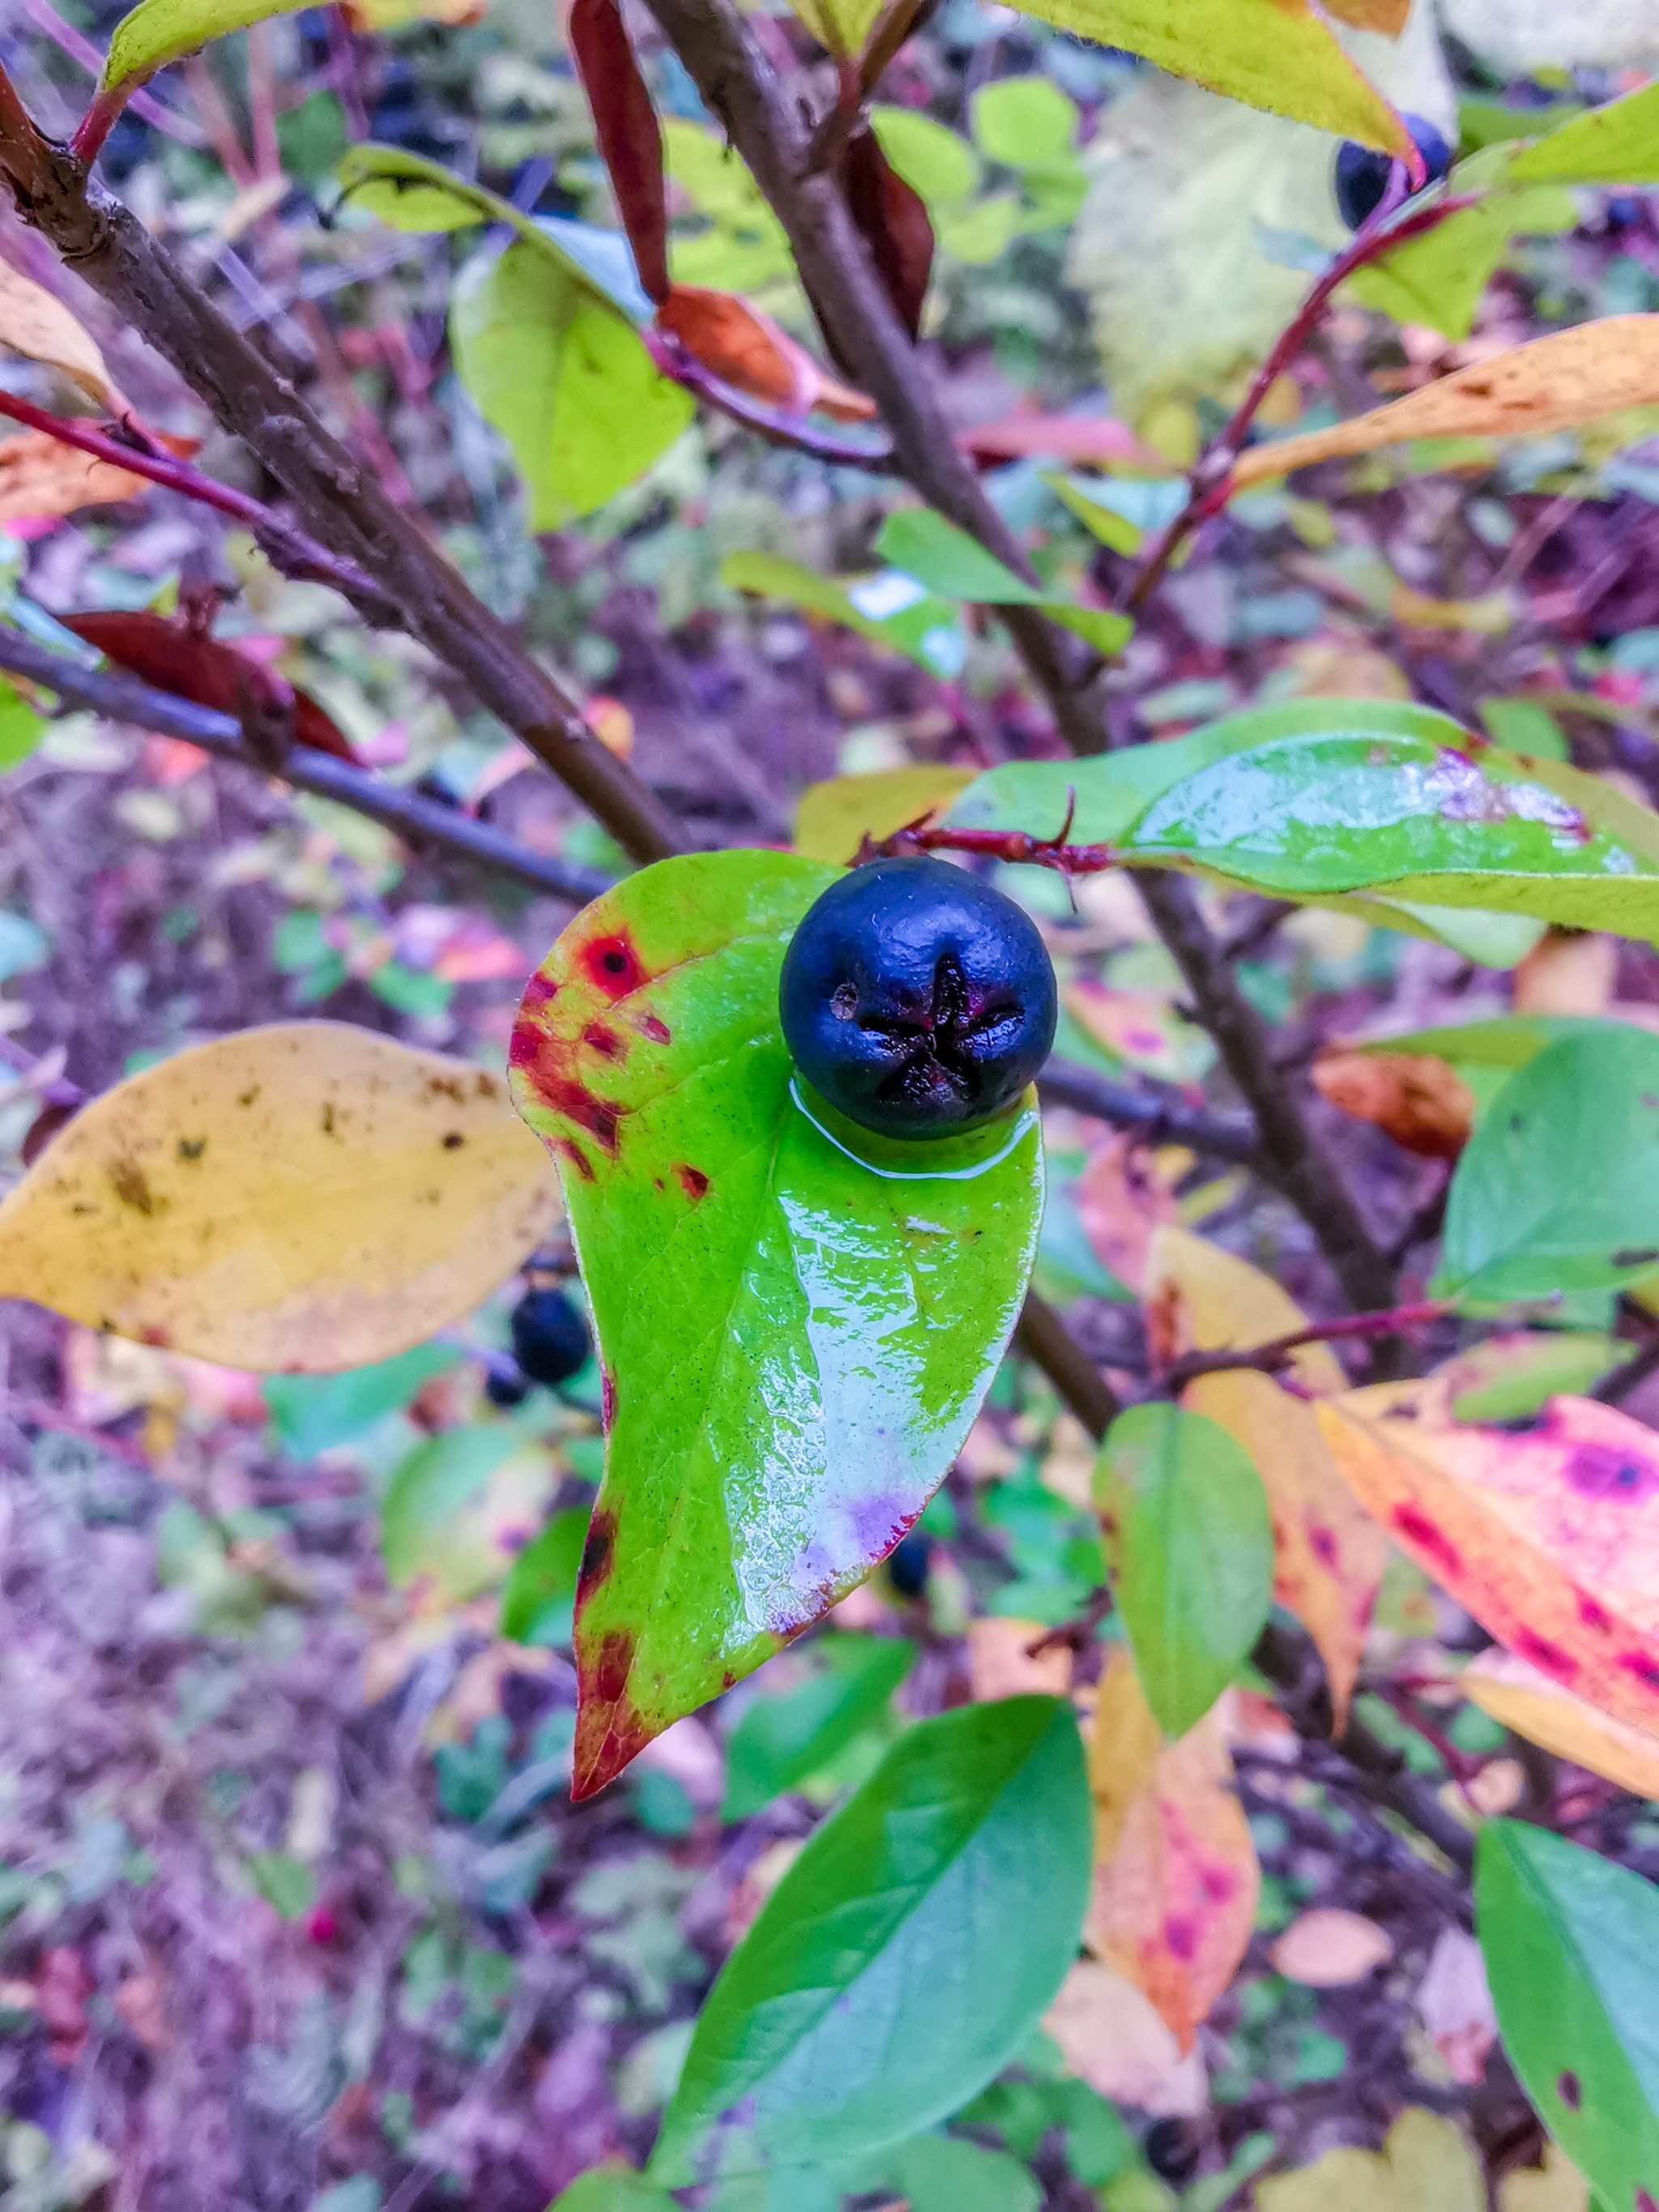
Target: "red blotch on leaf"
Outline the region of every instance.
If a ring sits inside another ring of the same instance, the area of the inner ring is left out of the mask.
[[[1514,1637],[1514,1647],[1519,1656],[1557,1679],[1571,1680],[1579,1673],[1578,1662],[1562,1648],[1528,1629],[1521,1628]]]
[[[1315,1555],[1327,1567],[1334,1567],[1338,1558],[1338,1547],[1334,1533],[1325,1526],[1315,1525],[1307,1528],[1310,1546]]]
[[[1198,1932],[1193,1923],[1186,1919],[1170,1918],[1166,1920],[1164,1931],[1165,1946],[1172,1958],[1188,1962],[1194,1957],[1197,1949]]]
[[[597,989],[614,1002],[624,997],[649,980],[629,934],[624,930],[591,939],[578,948],[575,956],[586,977]]]
[[[613,1511],[596,1511],[590,1523],[579,1572],[576,1596],[576,1607],[580,1611],[592,1594],[608,1577],[614,1561],[617,1519]]]
[[[1619,1661],[1620,1667],[1650,1688],[1659,1689],[1659,1662],[1649,1653],[1638,1651],[1620,1655]]]
[[[1426,1515],[1413,1505],[1402,1504],[1395,1507],[1391,1519],[1396,1530],[1410,1542],[1415,1544],[1441,1565],[1448,1573],[1460,1573],[1462,1563],[1460,1553],[1442,1531]]]
[[[1596,1632],[1606,1633],[1612,1630],[1613,1624],[1611,1617],[1601,1606],[1592,1598],[1581,1594],[1577,1601],[1577,1609],[1580,1620],[1584,1626]]]
[[[579,1692],[578,1718],[573,1759],[572,1801],[583,1802],[612,1782],[655,1734],[635,1709],[626,1691],[635,1651],[635,1638],[627,1629],[614,1629],[603,1635],[593,1664],[582,1667]]]
[[[706,1173],[693,1165],[683,1163],[677,1164],[675,1171],[689,1198],[694,1204],[704,1196],[709,1188],[709,1178]]]
[[[1564,1470],[1567,1482],[1581,1495],[1608,1502],[1635,1503],[1647,1496],[1659,1481],[1659,1468],[1638,1459],[1632,1453],[1600,1445],[1583,1444],[1571,1455]]]
[[[585,1181],[594,1181],[594,1169],[586,1156],[573,1140],[561,1137],[556,1140],[556,1150],[580,1175]]]
[[[651,1042],[665,1045],[672,1042],[672,1031],[654,1013],[646,1012],[638,1017],[636,1025],[640,1034]]]
[[[608,1434],[614,1422],[617,1402],[616,1381],[608,1368],[601,1368],[602,1404],[601,1408],[603,1430]]]
[[[625,1057],[626,1047],[617,1033],[601,1023],[596,1021],[588,1024],[583,1032],[583,1042],[603,1057],[614,1060]]]

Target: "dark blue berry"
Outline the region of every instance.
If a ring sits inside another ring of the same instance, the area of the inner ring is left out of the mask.
[[[1379,206],[1397,170],[1404,181],[1405,165],[1385,153],[1346,140],[1338,150],[1335,169],[1335,191],[1340,216],[1350,230],[1357,230]],[[1410,131],[1427,171],[1425,183],[1434,183],[1446,175],[1451,165],[1452,149],[1437,127],[1423,118],[1407,112],[1402,118]]]
[[[1190,2180],[1196,2171],[1201,2158],[1202,2143],[1192,2122],[1178,2118],[1168,2118],[1154,2122],[1144,2138],[1143,2149],[1149,2167],[1160,2178],[1180,2187]]]
[[[492,1368],[485,1377],[484,1394],[491,1406],[505,1410],[517,1407],[528,1397],[532,1386],[521,1374]]]
[[[511,1321],[512,1349],[524,1376],[531,1382],[552,1388],[569,1380],[586,1364],[592,1347],[586,1322],[569,1297],[556,1288],[529,1290],[514,1310]]]
[[[887,1556],[886,1568],[892,1588],[900,1597],[918,1598],[925,1592],[927,1584],[933,1540],[925,1531],[918,1529],[907,1534]]]
[[[906,1139],[934,1138],[990,1120],[1011,1107],[1049,1054],[1058,1014],[1053,966],[1035,925],[1016,903],[978,878],[945,861],[918,858],[882,860],[855,869],[826,890],[802,919],[784,961],[779,1000],[782,1032],[797,1066],[822,1096],[854,1122],[879,1134]]]

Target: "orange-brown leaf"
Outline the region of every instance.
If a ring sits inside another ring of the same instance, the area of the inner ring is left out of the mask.
[[[1522,1434],[1436,1422],[1433,1397],[1408,1386],[1386,1386],[1317,1406],[1315,1413],[1339,1468],[1358,1496],[1411,1555],[1502,1644],[1583,1699],[1638,1729],[1659,1735],[1659,1437],[1619,1410],[1586,1399],[1553,1399],[1539,1427]]]
[[[736,389],[765,403],[798,415],[817,410],[842,421],[868,421],[876,414],[872,401],[836,381],[769,316],[734,294],[702,287],[675,286],[656,312],[658,326],[679,342],[703,367]]]
[[[1376,1124],[1404,1149],[1425,1158],[1455,1158],[1468,1140],[1477,1106],[1474,1093],[1447,1062],[1431,1054],[1368,1052],[1335,1048],[1322,1053],[1312,1069],[1313,1084],[1329,1102],[1350,1115]]]
[[[1353,27],[1382,33],[1391,38],[1397,38],[1403,33],[1411,15],[1412,0],[1325,0],[1329,13]]]
[[[1191,2049],[1199,2027],[1231,1979],[1249,1940],[1260,1887],[1260,1869],[1246,1817],[1236,1793],[1219,1705],[1177,1742],[1165,1746],[1125,1649],[1109,1660],[1099,1687],[1091,1748],[1091,1777],[1096,1809],[1096,1871],[1084,1936],[1088,1948],[1143,1989],[1185,2051]]]
[[[1341,1480],[1310,1406],[1264,1375],[1243,1370],[1200,1377],[1184,1393],[1183,1404],[1226,1427],[1253,1457],[1267,1491],[1275,1543],[1275,1598],[1306,1626],[1324,1662],[1339,1730],[1356,1680],[1365,1635],[1387,1559],[1389,1540]],[[1302,1328],[1307,1317],[1275,1282],[1244,1261],[1182,1229],[1165,1224],[1153,1233],[1147,1265],[1145,1297],[1171,1335],[1169,1351],[1246,1349]],[[1304,1389],[1325,1394],[1343,1389],[1346,1377],[1329,1348],[1315,1345],[1297,1351],[1289,1371]]]
[[[118,503],[149,489],[146,477],[69,447],[44,432],[27,430],[0,439],[0,523],[61,517],[84,507]]]

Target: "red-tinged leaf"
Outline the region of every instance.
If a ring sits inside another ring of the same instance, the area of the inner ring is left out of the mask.
[[[1231,1981],[1250,1938],[1260,1885],[1260,1870],[1248,1820],[1236,1794],[1222,1704],[1176,1743],[1165,1745],[1125,1649],[1117,1650],[1101,1680],[1091,1746],[1090,1772],[1096,1813],[1096,1870],[1084,1942],[1095,1954],[1133,1980],[1152,2001],[1185,2051],[1192,2049],[1198,2027]]]
[[[176,623],[149,611],[92,611],[63,617],[64,625],[102,652],[111,662],[161,690],[202,706],[238,716],[245,698],[260,699],[276,696],[283,681],[258,659],[224,641],[195,635]],[[292,694],[293,729],[296,741],[355,764],[356,757],[343,732],[315,700],[296,688]]]
[[[1339,1468],[1359,1498],[1407,1553],[1506,1647],[1582,1698],[1641,1729],[1659,1734],[1659,1436],[1618,1410],[1583,1398],[1553,1399],[1539,1427],[1523,1434],[1437,1423],[1431,1390],[1389,1385],[1318,1405],[1315,1414]]]
[[[1339,1729],[1346,1713],[1389,1549],[1387,1535],[1345,1486],[1310,1406],[1265,1375],[1242,1370],[1201,1376],[1185,1391],[1182,1403],[1225,1427],[1250,1454],[1266,1485],[1273,1521],[1276,1598],[1307,1627],[1324,1661]],[[1146,1268],[1145,1293],[1164,1354],[1249,1348],[1302,1328],[1307,1318],[1276,1283],[1241,1259],[1177,1226],[1160,1225],[1153,1232]],[[1344,1372],[1328,1347],[1315,1345],[1297,1352],[1290,1371],[1304,1389],[1333,1393],[1344,1389]]]
[[[571,51],[594,118],[595,131],[642,286],[653,302],[664,302],[671,290],[667,254],[667,214],[662,138],[659,125],[616,0],[574,0],[568,27]]]
[[[800,416],[817,410],[842,421],[869,421],[876,415],[872,402],[829,376],[805,349],[768,315],[737,295],[708,288],[676,286],[659,307],[656,324],[708,369],[733,387],[769,404]]]
[[[1477,1103],[1474,1094],[1447,1062],[1431,1054],[1362,1051],[1336,1047],[1322,1053],[1310,1072],[1314,1085],[1328,1101],[1346,1114],[1381,1127],[1401,1148],[1425,1158],[1454,1159],[1462,1152],[1473,1127]]]
[[[1169,465],[1137,439],[1126,424],[1112,417],[1065,416],[1035,413],[1014,416],[968,427],[959,434],[961,444],[975,458],[989,463],[1018,459],[1043,459],[1079,465],[1116,460],[1132,462],[1156,471],[1167,470]]]
[[[934,249],[933,228],[923,199],[891,167],[873,131],[866,125],[850,138],[844,158],[843,179],[849,211],[872,257],[878,272],[895,308],[913,337],[919,334]]]

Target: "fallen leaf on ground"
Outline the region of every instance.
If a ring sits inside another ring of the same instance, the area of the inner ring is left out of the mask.
[[[1089,1949],[1143,1990],[1185,2052],[1193,2048],[1198,2027],[1230,1983],[1249,1942],[1260,1887],[1260,1870],[1247,1819],[1236,1793],[1225,1732],[1225,1698],[1177,1742],[1165,1745],[1125,1648],[1114,1651],[1100,1682],[1091,1741],[1090,1770],[1096,1810],[1096,1871],[1083,1938]]]
[[[1487,2199],[1484,2174],[1471,2145],[1454,2121],[1419,2108],[1407,2108],[1393,2124],[1381,2152],[1345,2147],[1332,2150],[1310,2166],[1260,2181],[1255,2191],[1256,2212],[1486,2212]]]
[[[1589,2185],[1557,2144],[1548,2145],[1542,2166],[1512,2172],[1498,2185],[1498,2212],[1591,2212]]]
[[[1071,1689],[1073,1655],[1066,1643],[1053,1644],[1034,1656],[1028,1648],[1044,1634],[1043,1624],[988,1614],[971,1620],[967,1628],[969,1671],[975,1700],[985,1701],[1033,1693],[1066,1695]]]
[[[1468,2087],[1478,2086],[1484,2079],[1487,2057],[1497,2038],[1497,2021],[1480,1946],[1474,1936],[1460,1927],[1448,1925],[1438,1935],[1413,2002],[1418,2019],[1455,2081]]]
[[[1254,447],[1239,459],[1233,478],[1239,489],[1319,463],[1408,440],[1538,434],[1583,425],[1610,413],[1659,402],[1659,313],[1634,313],[1601,318],[1535,340],[1467,367],[1369,413],[1323,429]]]
[[[0,1285],[96,1328],[257,1372],[331,1372],[388,1358],[470,1312],[518,1267],[558,1215],[557,1186],[544,1150],[511,1109],[503,1078],[471,1063],[417,1050],[361,1028],[318,1020],[258,1028],[189,1048],[125,1080],[79,1111],[0,1206]]]
[[[1394,1940],[1374,1921],[1343,1908],[1322,1907],[1303,1911],[1274,1941],[1267,1956],[1275,1971],[1291,1980],[1315,1988],[1341,1987],[1358,1982],[1394,1957]]]
[[[1311,1069],[1311,1080],[1322,1096],[1343,1112],[1380,1127],[1403,1150],[1430,1158],[1455,1159],[1468,1141],[1476,1111],[1475,1095],[1447,1062],[1431,1054],[1360,1051],[1337,1047],[1322,1051]]]
[[[1431,1394],[1411,1384],[1379,1386],[1314,1409],[1344,1479],[1406,1551],[1505,1646],[1581,1697],[1637,1728],[1659,1734],[1659,1436],[1615,1408],[1582,1398],[1553,1398],[1539,1426],[1524,1433],[1435,1424]]]
[[[1659,1734],[1650,1734],[1597,1709],[1514,1653],[1496,1646],[1479,1655],[1458,1678],[1464,1694],[1480,1709],[1531,1742],[1597,1774],[1639,1797],[1659,1800]]]
[[[1174,2034],[1141,1990],[1122,1974],[1099,1961],[1086,1959],[1072,1967],[1042,2025],[1060,2049],[1067,2068],[1103,2097],[1157,2117],[1197,2118],[1208,2107],[1208,2084],[1202,2055],[1195,2047],[1182,2053]]]
[[[1243,1370],[1200,1377],[1184,1392],[1182,1403],[1227,1428],[1251,1455],[1266,1486],[1275,1531],[1275,1597],[1308,1628],[1325,1664],[1339,1730],[1342,1725],[1389,1550],[1388,1537],[1343,1482],[1310,1406],[1263,1375]],[[1307,1317],[1269,1276],[1178,1226],[1164,1225],[1154,1231],[1143,1289],[1149,1308],[1163,1314],[1174,1354],[1188,1350],[1247,1349],[1304,1327]],[[1315,1344],[1297,1352],[1287,1371],[1306,1389],[1327,1393],[1345,1388],[1344,1372],[1328,1347]]]

